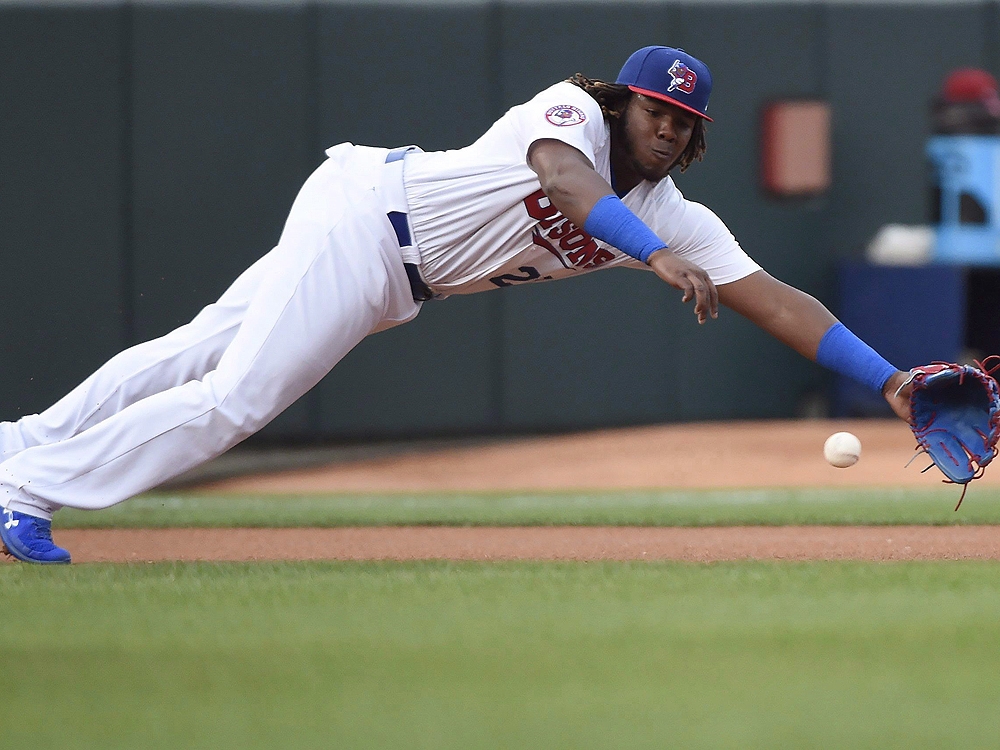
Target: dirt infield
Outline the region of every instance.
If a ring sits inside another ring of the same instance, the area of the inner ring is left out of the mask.
[[[331,464],[318,467],[245,476],[201,485],[199,491],[233,493],[498,491],[745,488],[762,487],[940,487],[939,472],[919,473],[930,462],[923,458],[904,468],[914,453],[915,442],[908,428],[900,420],[784,420],[725,423],[697,423],[595,431],[571,435],[513,440],[493,445],[449,448]],[[860,463],[848,469],[835,469],[825,462],[821,450],[827,437],[838,430],[856,433],[864,446]],[[1000,485],[1000,471],[988,472],[977,486]]]
[[[880,527],[799,527],[638,528],[634,527],[384,527],[313,529],[71,530],[58,533],[57,541],[72,550],[75,562],[135,562],[189,560],[228,561],[329,560],[412,560],[439,559],[473,561],[531,560],[675,560],[697,562],[756,559],[761,560],[996,560],[1000,559],[1000,526],[938,527],[912,526]]]
[[[244,476],[195,487],[198,493],[246,493],[504,491],[570,489],[599,490],[658,488],[831,487],[934,487],[941,481],[936,472],[919,473],[926,463],[903,469],[913,452],[913,440],[904,424],[894,420],[820,421],[815,420],[676,425],[597,431],[578,435],[525,439],[477,447],[452,447],[336,463],[315,468]],[[178,560],[516,560],[840,560],[1000,559],[1000,527],[738,527],[698,528],[574,527],[490,528],[406,527],[313,529],[61,530],[56,525],[56,541],[71,550],[75,562],[128,562]],[[827,436],[842,429],[856,433],[863,443],[862,461],[851,469],[833,469],[822,459],[822,445]],[[982,485],[1000,483],[1000,470],[984,477]]]

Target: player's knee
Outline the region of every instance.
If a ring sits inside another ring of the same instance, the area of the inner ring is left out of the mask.
[[[215,419],[226,426],[226,431],[237,441],[247,438],[260,430],[272,419],[274,410],[259,399],[246,399],[235,393],[230,393],[218,400],[214,407]]]

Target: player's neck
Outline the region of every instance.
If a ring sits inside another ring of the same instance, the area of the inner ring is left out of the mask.
[[[612,147],[610,162],[611,174],[611,184],[619,198],[623,197],[642,181],[642,177],[638,173],[630,164],[624,150],[618,150]]]

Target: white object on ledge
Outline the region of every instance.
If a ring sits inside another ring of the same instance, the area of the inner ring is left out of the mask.
[[[930,263],[935,239],[935,231],[933,226],[889,224],[882,227],[868,245],[866,255],[868,261],[874,265],[913,266],[924,265]]]

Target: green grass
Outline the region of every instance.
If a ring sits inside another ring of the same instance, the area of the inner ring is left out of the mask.
[[[684,526],[721,525],[858,524],[1000,524],[1000,489],[971,486],[960,512],[952,512],[961,491],[953,485],[931,490],[775,490],[675,491],[507,494],[449,494],[242,496],[183,494],[148,494],[99,512],[63,510],[56,516],[56,528],[105,527],[261,527],[434,524],[447,525],[661,525]]]
[[[51,568],[0,566],[0,659],[5,675],[0,745],[13,748],[547,748],[996,748],[1000,708],[1000,564],[954,563],[626,564],[185,564]]]
[[[454,564],[427,562],[81,566],[66,569],[0,565],[0,664],[7,666],[0,747],[169,748],[335,747],[340,748],[886,748],[995,747],[1000,712],[1000,565],[995,563],[631,564]],[[596,493],[213,496],[184,493],[146,495],[101,512],[61,511],[56,528],[83,527],[608,524],[695,526],[745,524],[1000,524],[1000,491],[972,486],[960,513],[952,512],[959,490],[771,490]]]

